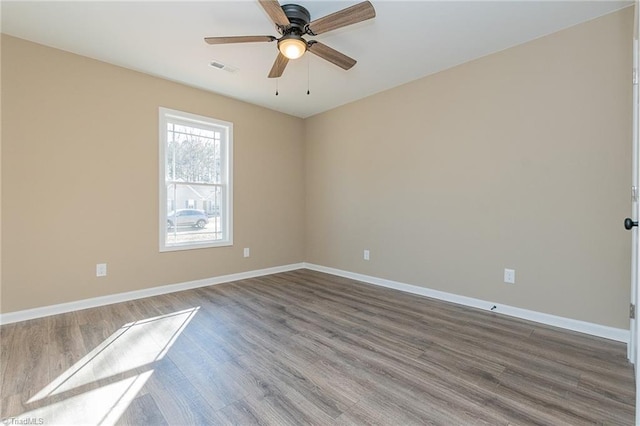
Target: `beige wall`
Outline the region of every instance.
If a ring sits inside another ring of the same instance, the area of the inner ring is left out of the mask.
[[[622,219],[630,213],[631,75],[632,7],[628,9],[480,59],[305,120],[306,162],[306,261],[322,265],[609,326],[627,328],[630,279],[630,234],[622,228]],[[516,285],[503,284],[503,268],[516,269]],[[363,261],[363,249],[371,249],[371,261]]]
[[[2,237],[2,178],[2,134],[1,129],[0,132],[0,312],[2,312],[1,308],[2,304],[2,243],[1,245]],[[1,74],[2,66],[1,55],[2,50],[0,45],[0,95],[2,92],[2,79]],[[0,129],[2,128],[2,103],[0,99]]]
[[[303,201],[303,120],[146,75],[2,35],[2,110],[3,114],[2,139],[2,313],[105,295],[303,261]],[[234,247],[159,253],[158,246],[158,109],[159,105],[234,122]],[[108,262],[108,277],[95,278],[95,264]],[[251,247],[251,258],[243,258],[243,247]]]

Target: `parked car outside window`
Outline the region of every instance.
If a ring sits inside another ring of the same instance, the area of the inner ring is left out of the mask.
[[[169,212],[167,216],[167,225],[170,229],[175,226],[190,226],[198,228],[204,228],[209,221],[207,215],[203,210],[191,209],[179,209],[174,211]]]

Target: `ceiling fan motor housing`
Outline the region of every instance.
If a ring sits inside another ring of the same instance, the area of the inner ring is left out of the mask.
[[[294,34],[301,35],[305,33],[305,26],[309,24],[310,20],[310,14],[308,10],[302,6],[295,4],[286,4],[281,7],[292,25],[289,28],[285,30],[285,34]]]

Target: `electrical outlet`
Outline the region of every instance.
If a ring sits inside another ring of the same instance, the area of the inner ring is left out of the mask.
[[[504,269],[504,282],[506,283],[515,284],[515,270],[511,269]]]
[[[366,250],[365,248],[363,255],[364,260],[370,260],[370,254],[369,250]]]
[[[244,248],[244,250],[243,254],[245,258],[251,257],[250,256],[250,248]]]
[[[99,263],[101,264],[96,264],[96,277],[102,277],[107,276],[107,264],[105,263]]]

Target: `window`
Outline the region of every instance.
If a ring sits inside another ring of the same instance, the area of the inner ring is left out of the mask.
[[[159,138],[160,150],[160,199],[159,212],[160,234],[160,251],[168,251],[232,245],[232,124],[210,118],[164,108],[160,108],[159,114],[160,132]]]

